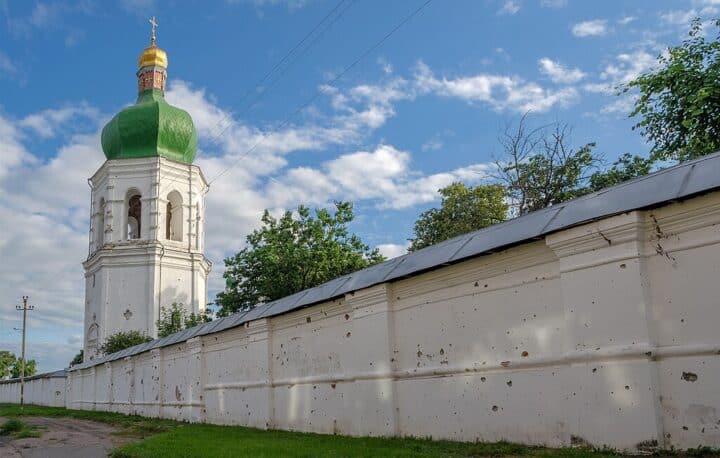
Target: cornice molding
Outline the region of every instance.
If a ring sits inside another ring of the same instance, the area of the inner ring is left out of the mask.
[[[273,331],[278,331],[287,329],[325,321],[329,320],[338,316],[343,316],[352,312],[351,306],[344,300],[335,300],[318,304],[285,314],[270,318]]]
[[[162,260],[165,265],[171,260],[180,261],[179,266],[187,263],[194,264],[209,272],[212,264],[201,251],[183,249],[179,246],[165,246],[158,241],[134,240],[123,242],[107,243],[100,249],[95,251],[82,265],[87,269],[92,269],[96,264],[111,265],[133,263],[142,265],[147,264],[156,264]]]
[[[647,228],[648,222],[643,212],[638,211],[628,213],[589,223],[546,236],[545,241],[548,247],[560,258],[576,255],[623,244],[629,242],[642,242],[644,233]]]
[[[715,225],[720,223],[720,200],[715,196],[709,195],[696,198],[695,200],[676,203],[668,206],[652,210],[646,212],[651,232],[650,237],[653,240],[657,240],[658,232],[666,237],[676,234]]]
[[[391,296],[391,292],[390,283],[383,283],[370,287],[355,291],[345,294],[345,299],[347,306],[353,310],[357,310],[363,308],[375,305],[388,303]]]
[[[106,160],[96,172],[91,176],[90,181],[91,185],[94,189],[103,184],[111,175],[116,178],[119,177],[136,176],[148,177],[153,179],[160,173],[161,177],[188,179],[191,174],[198,178],[202,189],[201,194],[206,193],[209,186],[206,179],[199,166],[192,164],[191,165],[179,163],[162,157],[151,157],[149,158],[125,159]]]

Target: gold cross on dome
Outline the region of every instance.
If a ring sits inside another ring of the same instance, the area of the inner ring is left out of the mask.
[[[152,27],[151,32],[151,45],[155,45],[156,37],[156,29],[158,25],[158,24],[154,15],[149,21]]]

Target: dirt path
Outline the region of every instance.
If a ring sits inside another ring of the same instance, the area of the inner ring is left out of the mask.
[[[0,437],[0,457],[7,458],[43,458],[47,457],[58,458],[89,458],[106,457],[111,450],[127,440],[112,435],[120,430],[106,424],[74,419],[64,418],[23,417],[22,422],[38,427],[42,434],[40,438],[13,439],[9,437]]]

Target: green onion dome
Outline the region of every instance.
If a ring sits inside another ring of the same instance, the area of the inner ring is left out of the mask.
[[[108,160],[153,157],[159,156],[182,163],[191,164],[195,157],[197,149],[197,134],[191,116],[185,111],[169,104],[164,100],[167,60],[165,52],[156,46],[153,34],[151,45],[143,51],[138,62],[138,98],[135,104],[120,111],[103,129],[101,139],[103,151]]]

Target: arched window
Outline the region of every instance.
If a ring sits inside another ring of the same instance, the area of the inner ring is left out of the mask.
[[[142,209],[141,196],[138,194],[132,194],[128,200],[127,237],[130,240],[140,238],[141,230],[141,219]]]
[[[95,237],[96,245],[96,249],[101,249],[104,244],[105,220],[105,202],[104,198],[101,198],[99,204],[97,219],[97,224]]]
[[[183,212],[182,197],[178,191],[172,191],[167,198],[168,201],[166,209],[166,239],[176,241],[183,241]]]

